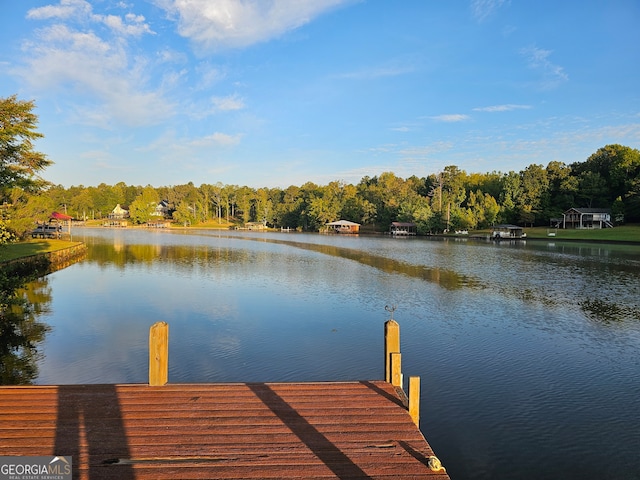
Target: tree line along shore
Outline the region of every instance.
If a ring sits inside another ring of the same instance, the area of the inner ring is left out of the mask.
[[[468,173],[455,166],[447,166],[441,172],[424,177],[401,178],[390,171],[374,177],[365,177],[356,185],[335,181],[322,186],[312,183],[284,188],[256,188],[218,183],[197,186],[192,183],[161,187],[127,185],[122,182],[115,185],[81,186],[50,186],[43,195],[27,199],[24,208],[29,211],[31,218],[45,217],[53,209],[62,209],[76,219],[88,220],[107,219],[117,205],[127,208],[130,223],[143,224],[153,218],[156,207],[161,201],[165,208],[164,217],[181,225],[195,225],[259,222],[269,227],[317,231],[329,222],[342,219],[360,223],[365,230],[386,231],[392,221],[416,223],[418,233],[440,233],[446,230],[472,230],[488,228],[495,223],[507,223],[525,226],[549,226],[552,219],[562,217],[562,213],[571,207],[610,208],[612,220],[617,224],[640,222],[640,151],[620,145],[606,145],[583,162],[568,165],[552,160],[546,167],[534,164],[519,172]]]
[[[28,236],[36,222],[47,222],[54,211],[62,212],[76,220],[107,220],[117,207],[126,210],[128,219],[133,224],[144,224],[153,219],[162,204],[162,219],[184,226],[196,226],[257,223],[270,228],[318,231],[331,221],[344,220],[360,224],[363,231],[381,232],[388,230],[391,222],[412,222],[419,234],[436,234],[450,231],[481,230],[500,223],[513,224],[526,227],[549,226],[570,208],[596,208],[609,210],[613,226],[640,222],[640,150],[626,146],[614,144],[603,146],[583,161],[569,164],[554,159],[546,165],[533,164],[518,172],[469,173],[452,164],[426,177],[411,176],[403,179],[392,172],[363,177],[356,185],[336,180],[323,185],[308,182],[300,186],[292,185],[285,188],[250,187],[217,183],[188,184],[161,187],[128,185],[122,181],[114,185],[72,186],[53,185],[41,177],[41,172],[53,162],[42,153],[34,150],[34,141],[43,136],[37,130],[37,116],[32,112],[36,104],[13,97],[0,98],[0,124],[5,126],[0,142],[0,245]]]

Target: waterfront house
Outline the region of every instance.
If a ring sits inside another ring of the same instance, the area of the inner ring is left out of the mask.
[[[163,200],[159,202],[159,203],[155,205],[154,210],[151,216],[166,217],[167,217],[169,213],[169,205],[168,201],[164,200]]]
[[[354,234],[359,233],[360,224],[353,222],[345,220],[336,221],[325,224],[331,232],[337,233],[341,233]]]
[[[614,226],[611,222],[611,209],[595,208],[571,208],[563,213],[563,217],[562,228],[569,229],[592,229],[611,228]]]
[[[118,203],[111,212],[108,216],[109,219],[117,220],[127,218],[129,218],[129,210],[123,207]]]

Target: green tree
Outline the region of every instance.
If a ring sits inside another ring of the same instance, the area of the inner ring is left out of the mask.
[[[12,212],[11,227],[14,231],[23,236],[26,232],[30,232],[33,228],[35,222],[47,222],[50,216],[55,207],[49,197],[45,195],[32,195],[16,187],[13,189],[12,202]]]
[[[466,190],[465,185],[467,176],[465,171],[461,170],[455,165],[446,166],[442,173],[444,196],[444,201],[452,206],[450,207],[458,207],[463,203],[466,198]]]
[[[280,199],[274,207],[275,209],[275,214],[278,219],[280,227],[281,226],[290,228],[302,226],[300,215],[302,210],[303,200],[299,187],[293,185],[286,188],[280,195]]]
[[[520,173],[522,181],[522,193],[518,198],[517,203],[520,209],[520,221],[526,225],[528,223],[533,225],[540,218],[542,210],[548,203],[548,195],[549,183],[546,171],[542,165],[532,164]]]
[[[236,211],[239,211],[241,214],[243,223],[246,223],[252,221],[252,207],[254,202],[255,194],[254,190],[247,186],[244,186],[237,189],[235,193],[236,205],[237,206]]]
[[[405,202],[401,205],[398,217],[398,221],[409,222],[415,223],[418,233],[425,234],[430,230],[430,225],[429,223],[433,214],[427,197],[416,195],[411,202],[409,201]]]
[[[561,162],[553,161],[547,165],[546,170],[549,187],[548,203],[545,205],[544,214],[545,218],[557,218],[561,217],[563,212],[575,205],[575,198],[578,186],[577,178],[572,175],[572,168]]]
[[[95,215],[92,215],[92,218],[99,218],[106,217],[113,209],[118,204],[125,205],[125,199],[120,197],[117,190],[113,187],[102,183],[93,190],[92,194],[95,211]]]
[[[500,213],[502,221],[510,223],[516,223],[518,220],[518,215],[519,199],[523,192],[521,176],[517,173],[511,170],[509,173],[505,174],[502,180],[502,190],[500,195],[501,213]]]
[[[43,153],[37,152],[34,148],[34,141],[44,136],[36,130],[38,118],[33,111],[36,104],[32,101],[20,101],[15,95],[7,98],[0,98],[0,194],[5,195],[7,190],[17,186],[28,192],[38,192],[48,183],[39,177],[39,173],[52,163]]]
[[[500,208],[494,197],[478,189],[474,192],[470,190],[467,201],[467,206],[470,216],[468,219],[469,224],[467,228],[486,228],[494,224],[497,218]]]
[[[274,225],[274,213],[273,202],[271,198],[271,193],[268,188],[260,188],[255,192],[254,207],[256,221],[262,222],[265,226],[268,224]]]
[[[3,231],[12,232],[0,236],[5,240],[13,238],[13,232],[20,236],[30,229],[32,219],[24,218],[25,210],[19,209],[28,202],[21,195],[17,195],[22,201],[18,204],[11,199],[16,197],[16,189],[30,195],[35,194],[43,190],[49,184],[38,175],[52,163],[44,154],[35,150],[34,142],[44,136],[36,130],[38,118],[34,112],[35,102],[18,100],[16,95],[5,98],[0,98],[0,204],[11,205],[2,210]]]
[[[183,200],[182,199],[173,212],[172,217],[175,221],[180,223],[186,226],[195,223],[196,219],[192,208],[187,201]]]
[[[572,169],[579,178],[588,172],[599,175],[602,180],[597,182],[607,191],[601,199],[602,203],[610,205],[619,195],[623,198],[627,195],[633,182],[640,174],[640,151],[629,147],[616,144],[611,144],[599,149],[588,158],[585,162],[572,164]]]
[[[593,207],[601,207],[606,208],[609,202],[607,200],[607,183],[605,178],[603,178],[601,174],[595,171],[583,171],[578,178],[578,190],[577,199],[583,204],[580,206]]]
[[[148,186],[143,189],[141,194],[133,201],[129,207],[129,215],[132,222],[140,224],[148,222],[153,214],[159,198],[155,188]]]
[[[613,221],[617,224],[621,224],[625,222],[625,206],[623,201],[621,197],[618,197],[613,203],[611,208],[612,212],[611,213]]]

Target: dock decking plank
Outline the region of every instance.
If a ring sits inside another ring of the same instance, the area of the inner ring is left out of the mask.
[[[160,387],[144,385],[81,385],[0,387],[0,455],[73,455],[74,479],[153,479],[346,478],[414,478],[447,479],[446,472],[432,472],[426,463],[433,451],[411,419],[394,387],[383,381],[366,382],[190,384],[170,384]]]

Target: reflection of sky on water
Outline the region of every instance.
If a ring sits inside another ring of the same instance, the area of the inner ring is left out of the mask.
[[[540,478],[539,457],[554,466],[546,478],[585,478],[582,461],[596,451],[610,459],[598,472],[602,477],[623,478],[640,469],[636,450],[640,403],[639,357],[640,321],[636,313],[640,308],[640,247],[593,247],[545,243],[507,244],[339,236],[194,232],[189,235],[136,231],[86,231],[91,248],[88,260],[49,276],[52,298],[46,321],[54,327],[44,344],[39,383],[146,382],[148,327],[159,320],[170,324],[170,381],[285,381],[379,379],[382,375],[382,336],[386,305],[397,305],[394,316],[401,324],[404,374],[422,376],[422,428],[450,472],[461,478]],[[580,298],[587,292],[598,292],[604,301],[586,309]],[[617,315],[612,305],[624,307]]]
[[[98,270],[92,259],[49,278],[55,293],[52,308],[55,312],[55,334],[50,337],[46,349],[47,360],[41,367],[39,383],[145,381],[146,349],[147,328],[156,321],[166,321],[170,323],[171,372],[174,380],[193,381],[248,380],[285,379],[311,373],[304,364],[314,357],[331,372],[320,376],[332,374],[343,375],[330,351],[342,333],[369,306],[350,300],[360,298],[359,290],[368,283],[366,271],[370,267],[354,265],[345,272],[340,260],[314,253],[291,251],[288,247],[270,245],[271,252],[224,248],[213,250],[199,248],[177,262],[169,261],[171,247],[151,248],[155,257],[149,264],[125,263],[125,270],[107,261]],[[352,370],[352,361],[346,357],[346,373]],[[375,348],[361,348],[363,353]],[[336,273],[341,281],[336,284]],[[295,365],[301,361],[301,370]]]

